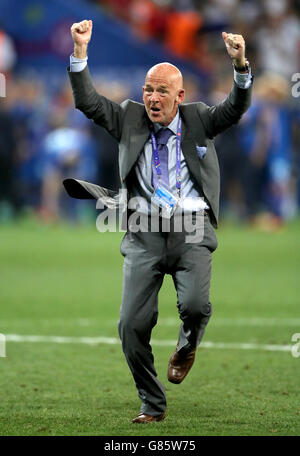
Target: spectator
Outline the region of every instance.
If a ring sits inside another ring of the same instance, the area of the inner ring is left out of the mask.
[[[14,44],[12,38],[0,27],[0,72],[6,75],[7,79],[10,75],[11,71],[12,71],[17,59],[17,57]]]
[[[168,15],[166,24],[165,45],[167,49],[177,56],[189,59],[195,58],[197,33],[202,23],[201,15],[194,11],[173,11]]]
[[[161,38],[163,35],[163,31],[165,26],[166,16],[168,10],[164,7],[159,6],[151,0],[133,0],[129,8],[129,20],[132,28],[137,37],[144,40],[155,37],[156,38]]]
[[[241,148],[246,154],[243,169],[242,179],[247,206],[248,216],[253,222],[257,223],[257,216],[262,212],[267,212],[268,217],[263,219],[267,227],[276,228],[292,215],[294,206],[291,187],[292,143],[291,144],[292,130],[291,111],[288,103],[289,97],[289,86],[286,80],[281,76],[272,74],[265,74],[256,80],[255,101],[241,125]]]
[[[70,120],[70,114],[65,111],[53,112],[52,126],[53,128],[45,137],[43,145],[42,170],[41,207],[39,213],[44,221],[55,221],[61,219],[62,207],[64,208],[64,213],[72,220],[77,220],[80,216],[78,209],[79,205],[75,203],[64,205],[64,196],[61,185],[62,177],[66,178],[74,175],[83,180],[95,180],[97,167],[96,160],[96,151],[95,144],[91,136],[88,123],[81,113],[75,111]],[[72,127],[67,124],[70,122]]]
[[[300,22],[293,10],[288,10],[289,3],[285,0],[266,0],[265,5],[265,20],[263,25],[256,34],[256,47],[259,67],[263,72],[268,71],[280,74],[290,80],[292,74],[300,67]]]

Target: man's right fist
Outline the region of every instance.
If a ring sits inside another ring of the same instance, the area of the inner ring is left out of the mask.
[[[74,23],[71,28],[71,32],[74,43],[78,45],[79,46],[88,44],[91,38],[92,32],[92,25],[93,25],[91,20],[85,20],[78,23]]]

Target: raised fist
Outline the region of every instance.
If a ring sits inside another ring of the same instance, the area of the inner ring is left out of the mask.
[[[226,46],[228,54],[229,54],[232,59],[233,59],[237,62],[242,63],[242,66],[245,59],[245,43],[244,39],[242,35],[234,34],[230,33],[222,32],[222,36]]]
[[[91,20],[84,20],[79,23],[74,23],[71,28],[71,32],[74,43],[80,46],[83,45],[87,45],[89,42],[91,38],[92,32],[92,25],[93,25]]]

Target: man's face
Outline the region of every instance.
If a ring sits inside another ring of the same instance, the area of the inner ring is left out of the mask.
[[[174,70],[169,68],[158,68],[155,70],[150,70],[146,77],[145,84],[143,87],[143,99],[148,116],[152,122],[156,122],[166,126],[173,120],[176,115],[178,106],[184,100],[184,91],[181,87],[182,82],[182,78],[178,76]]]

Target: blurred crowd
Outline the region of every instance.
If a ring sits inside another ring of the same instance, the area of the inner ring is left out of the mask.
[[[239,124],[215,138],[221,169],[221,215],[228,215],[250,223],[261,224],[271,229],[277,229],[287,220],[296,216],[300,207],[300,186],[299,182],[300,160],[300,89],[292,90],[300,74],[300,0],[294,0],[102,0],[91,0],[111,15],[128,24],[137,39],[147,41],[153,39],[158,40],[169,52],[194,64],[209,77],[210,89],[208,93],[195,78],[185,78],[187,101],[202,100],[209,104],[218,103],[225,98],[232,85],[232,67],[220,36],[223,30],[243,34],[246,42],[247,54],[255,80],[252,106]],[[43,80],[18,75],[14,70],[17,59],[12,40],[3,29],[0,33],[0,72],[6,75],[6,97],[0,98],[0,219],[17,216],[30,209],[44,221],[54,221],[63,218],[78,220],[87,206],[67,198],[62,189],[61,180],[70,176],[99,183],[110,188],[119,188],[117,161],[117,144],[106,132],[95,126],[75,109],[69,83],[52,91]],[[123,81],[104,80],[101,75],[96,81],[97,90],[117,102],[136,95],[131,86]]]

